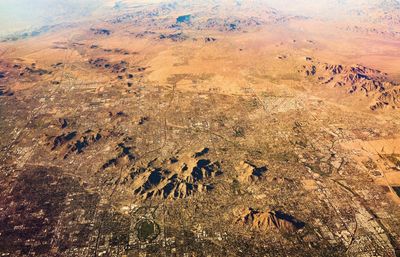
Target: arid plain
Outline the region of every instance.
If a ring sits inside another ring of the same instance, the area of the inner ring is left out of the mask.
[[[325,1],[332,12],[321,9],[322,14],[297,13],[290,10],[290,1],[282,1],[278,7],[265,1],[195,1],[167,2],[109,1],[90,16],[4,37],[0,47],[0,256],[399,256],[400,248],[400,6],[398,1],[366,1]],[[306,12],[310,2],[302,1]]]

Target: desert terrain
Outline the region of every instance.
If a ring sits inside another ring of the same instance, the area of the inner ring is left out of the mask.
[[[397,0],[297,2],[260,0],[158,1],[88,1],[88,5],[66,0],[60,2],[56,16],[23,29],[25,23],[17,22],[0,33],[0,256],[400,256],[400,4]]]

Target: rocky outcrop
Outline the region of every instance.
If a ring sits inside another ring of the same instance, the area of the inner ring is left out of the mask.
[[[5,82],[6,76],[5,72],[1,72],[0,70],[0,97],[3,96],[9,96],[13,95],[13,93],[11,89],[7,86]]]
[[[21,76],[25,74],[36,75],[42,76],[43,75],[47,74],[51,74],[51,72],[44,69],[36,68],[35,64],[34,66],[33,64],[32,67],[27,67],[24,69],[22,73],[20,73]]]
[[[165,165],[157,166],[150,164],[146,168],[141,167],[133,170],[131,174],[133,191],[138,198],[143,200],[159,198],[160,199],[174,199],[185,198],[195,194],[212,190],[214,186],[213,185],[211,179],[221,174],[221,169],[218,162],[213,162],[196,154],[192,155],[185,155],[170,159]]]
[[[98,58],[94,59],[91,59],[87,62],[94,68],[99,68],[106,69],[113,73],[122,73],[126,72],[129,65],[126,61],[123,60],[118,62],[109,62],[107,59],[103,58]]]
[[[236,169],[238,173],[238,180],[243,183],[249,183],[257,181],[261,179],[264,175],[267,170],[267,166],[258,167],[250,163],[245,161],[241,161],[239,165],[236,168]]]
[[[360,65],[347,66],[339,64],[332,64],[315,62],[311,59],[307,59],[307,64],[303,66],[301,70],[305,75],[307,77],[313,77],[317,79],[320,85],[325,85],[337,88],[341,88],[349,94],[361,94],[374,99],[373,104],[369,107],[373,110],[389,107],[394,108],[400,108],[399,92],[400,88],[399,84],[389,78],[388,74],[384,73],[379,70],[373,69]]]
[[[180,32],[178,33],[164,34],[160,34],[159,39],[169,39],[175,42],[184,41],[188,39],[190,37]]]
[[[218,39],[211,37],[205,37],[204,40],[205,43],[211,43],[216,41]]]
[[[371,106],[370,105],[371,110],[375,110],[382,109],[387,107],[398,108],[400,107],[400,87],[396,87],[398,88],[393,88],[382,93],[377,99],[376,103]]]
[[[135,155],[132,151],[132,147],[126,146],[125,143],[119,143],[116,148],[116,150],[118,153],[115,157],[110,159],[103,164],[100,169],[100,171],[104,171],[111,167],[114,167],[120,165],[124,165],[128,164],[136,159]]]
[[[100,28],[102,29],[91,28],[91,31],[96,35],[103,35],[107,36],[111,35],[112,32],[108,29]]]
[[[249,227],[253,230],[264,232],[268,232],[272,231],[277,230],[284,233],[293,233],[300,229],[304,227],[305,224],[303,222],[299,221],[290,215],[284,213],[280,211],[271,211],[269,210],[265,211],[261,211],[250,208],[242,211],[240,218],[235,222]]]
[[[0,97],[3,96],[10,96],[14,95],[14,93],[10,88],[5,85],[0,85]]]
[[[257,17],[240,18],[238,17],[230,17],[224,18],[216,17],[214,18],[209,18],[205,21],[202,21],[194,24],[198,29],[202,30],[206,30],[229,31],[241,31],[245,29],[253,28],[267,23],[267,22]]]
[[[52,71],[38,67],[39,66],[35,63],[28,64],[20,63],[22,64],[10,63],[4,63],[0,62],[0,66],[2,66],[3,67],[5,71],[1,71],[0,74],[0,82],[3,80],[20,78],[24,78],[33,80],[38,79],[42,76],[52,74]]]
[[[49,143],[47,144],[51,146],[51,151],[58,151],[62,155],[65,160],[73,153],[80,154],[84,152],[84,150],[92,144],[97,142],[108,134],[100,131],[96,132],[91,130],[88,130],[82,133],[78,133],[77,131],[67,132],[57,136],[50,136],[48,139]]]

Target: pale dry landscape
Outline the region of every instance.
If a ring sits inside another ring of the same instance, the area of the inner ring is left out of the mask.
[[[13,20],[12,12],[27,0],[10,1],[4,4],[0,42],[0,256],[400,256],[400,4],[397,0],[349,1],[343,0],[305,1],[240,0],[164,1],[113,0],[95,1],[56,0],[51,4],[41,0],[32,8],[32,13],[41,8],[37,16],[20,13],[26,20]]]

